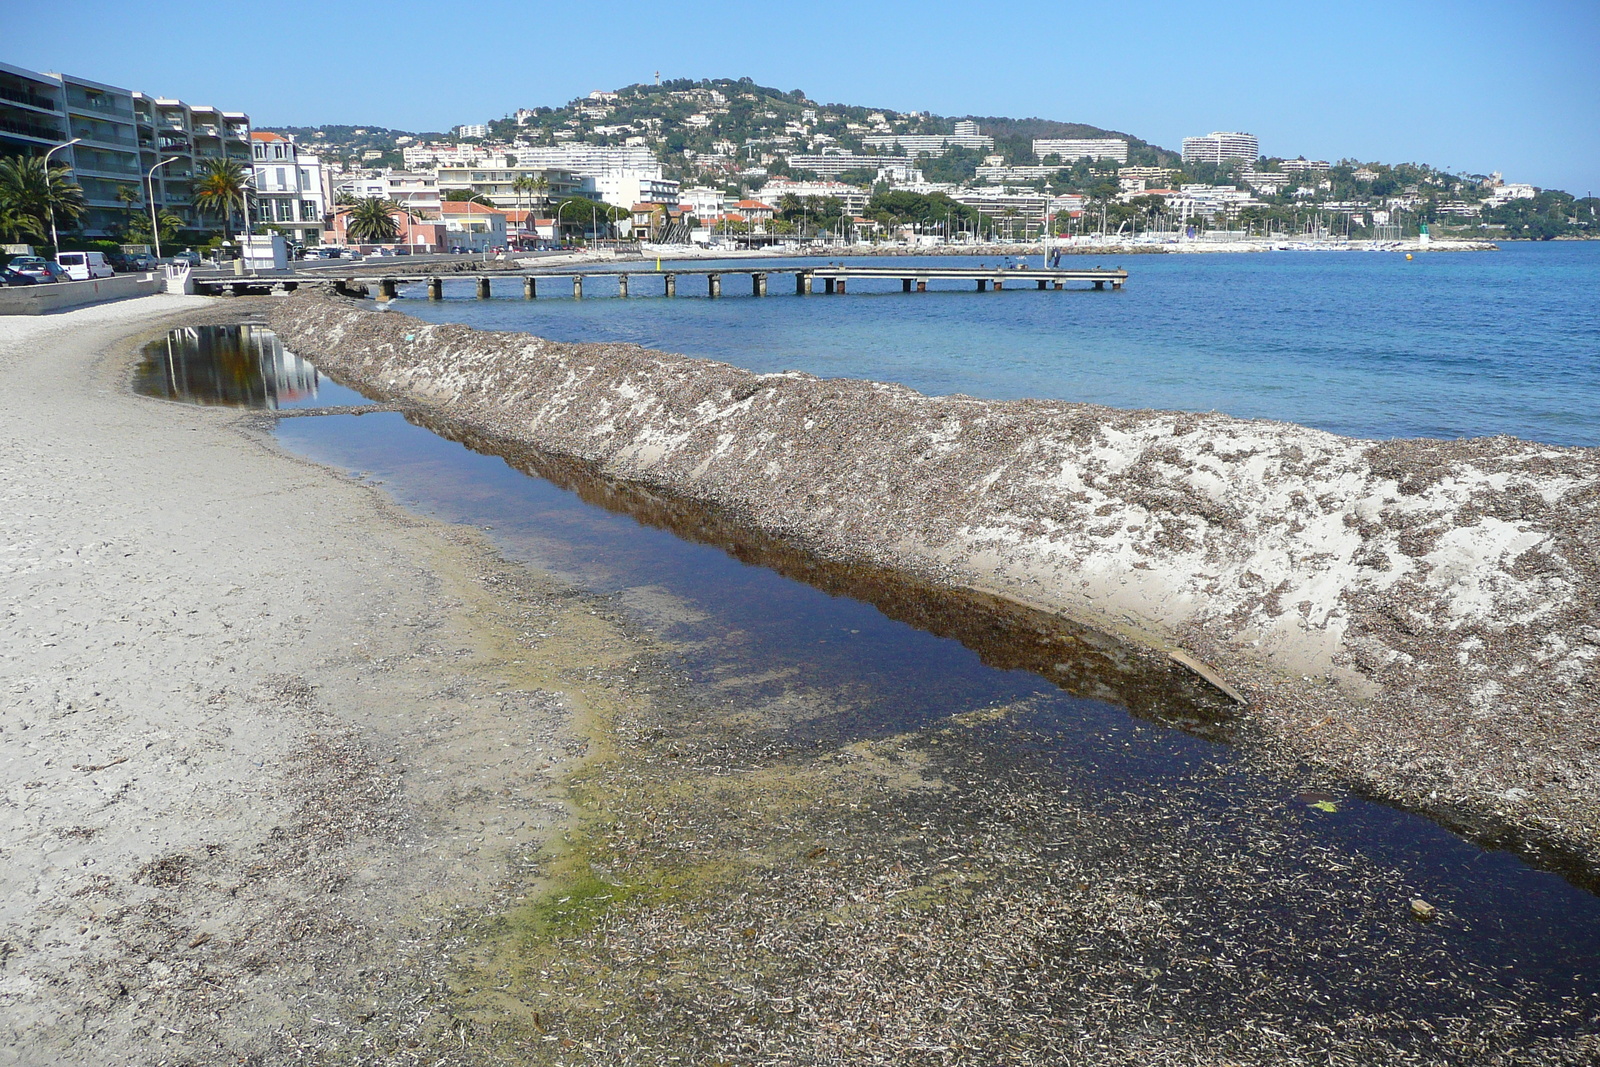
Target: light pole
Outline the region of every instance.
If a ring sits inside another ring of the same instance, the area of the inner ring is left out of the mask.
[[[559,243],[561,238],[560,231],[560,222],[562,213],[566,206],[571,206],[576,202],[569,200],[559,204],[554,226],[553,239]]]
[[[59,254],[59,246],[54,211],[54,198],[49,189],[49,158],[55,152],[80,142],[83,138],[75,138],[65,143],[49,149],[44,156],[43,167],[45,179],[47,204],[49,209],[51,228],[51,241],[53,254]]]
[[[158,163],[147,171],[147,192],[152,228],[152,237],[155,248],[155,256],[158,264],[161,258],[161,250],[157,220],[157,213],[153,191],[153,173],[161,167],[176,161],[179,157],[174,156]]]

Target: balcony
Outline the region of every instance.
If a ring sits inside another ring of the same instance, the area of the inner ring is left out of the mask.
[[[53,100],[31,92],[27,90],[9,86],[0,85],[0,99],[6,100],[34,108],[53,112],[59,110],[59,104]]]
[[[91,115],[117,118],[132,122],[135,117],[131,107],[119,107],[110,97],[87,97],[80,94],[69,92],[67,105],[69,110],[77,110]]]
[[[47,141],[58,142],[65,139],[59,131],[39,124],[18,121],[13,117],[0,116],[0,130],[12,134]]]
[[[73,171],[86,174],[127,175],[136,176],[140,174],[139,166],[111,161],[87,161],[75,158]]]

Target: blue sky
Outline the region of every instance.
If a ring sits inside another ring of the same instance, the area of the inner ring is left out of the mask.
[[[1600,0],[1306,4],[1257,2],[1052,5],[880,1],[872,4],[653,3],[304,3],[288,0],[265,4],[0,2],[0,62],[54,70],[249,113],[258,125],[348,123],[437,130],[654,77],[744,77],[818,99],[950,114],[1032,116],[1092,123],[1177,148],[1183,136],[1235,129],[1256,133],[1266,154],[1426,163],[1572,191],[1600,190]]]

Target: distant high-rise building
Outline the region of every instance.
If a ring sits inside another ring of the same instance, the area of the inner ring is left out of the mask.
[[[1093,160],[1109,159],[1126,164],[1129,146],[1127,140],[1114,138],[1094,139],[1077,139],[1041,138],[1033,140],[1033,150],[1036,157],[1041,160],[1050,155],[1056,155],[1066,164],[1085,158]]]
[[[483,139],[488,137],[489,131],[487,124],[464,124],[456,127],[458,136],[465,138],[474,138]]]
[[[1241,132],[1213,132],[1203,137],[1192,137],[1183,139],[1183,158],[1185,162],[1221,163],[1228,159],[1241,159],[1254,162],[1259,156],[1259,141],[1254,135]]]

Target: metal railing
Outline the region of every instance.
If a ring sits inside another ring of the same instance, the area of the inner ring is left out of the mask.
[[[0,130],[14,134],[48,140],[58,140],[62,139],[61,131],[34,124],[17,122],[0,117]]]
[[[82,110],[105,114],[109,114],[132,121],[134,117],[133,108],[122,108],[105,98],[93,99],[77,94],[69,92],[67,100],[67,108],[76,108]]]
[[[58,110],[60,105],[55,101],[24,90],[20,90],[0,85],[0,98],[42,109],[54,111]]]

